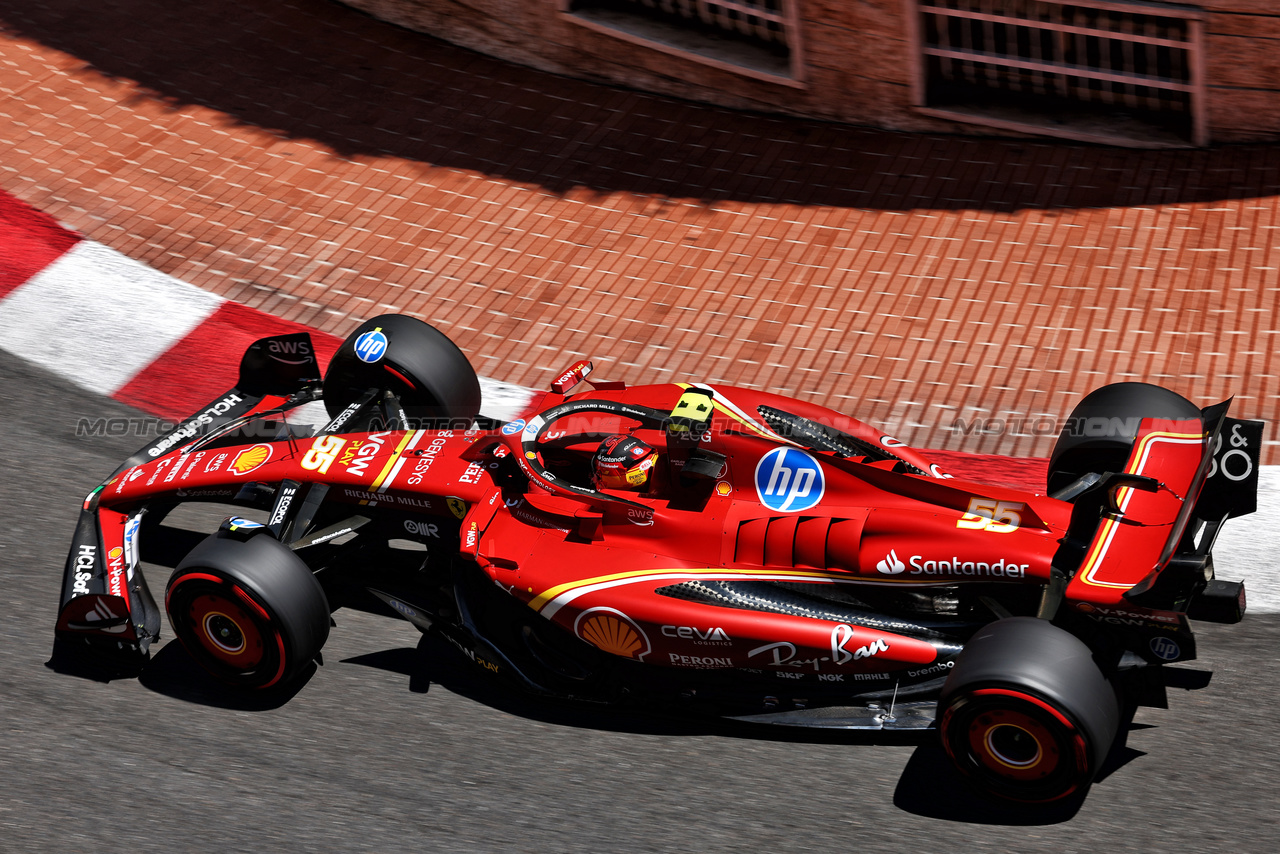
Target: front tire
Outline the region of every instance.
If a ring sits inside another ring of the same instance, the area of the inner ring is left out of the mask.
[[[978,632],[965,648],[943,688],[938,705],[942,744],[957,768],[992,795],[1024,802],[1046,802],[1061,799],[1089,785],[1111,749],[1120,721],[1120,706],[1114,689],[1094,663],[1090,649],[1077,638],[1041,619],[1017,617],[996,621]]]
[[[334,355],[324,377],[324,403],[331,417],[336,416],[371,388],[390,390],[396,394],[408,417],[424,428],[469,428],[481,408],[481,391],[477,375],[465,355],[446,335],[427,323],[405,315],[387,314],[370,319],[350,334]]]
[[[190,552],[173,573],[166,589],[166,609],[176,635],[193,658],[219,680],[244,689],[264,689],[293,680],[318,654],[329,634],[330,610],[324,592],[308,567],[288,548],[264,533],[243,541],[212,535]]]

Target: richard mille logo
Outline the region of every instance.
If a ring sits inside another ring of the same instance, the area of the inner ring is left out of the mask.
[[[894,575],[902,573],[905,569],[905,564],[896,556],[896,551],[891,549],[888,555],[877,563],[876,568],[881,574]]]

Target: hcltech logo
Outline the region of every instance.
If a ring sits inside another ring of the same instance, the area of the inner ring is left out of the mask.
[[[755,470],[755,485],[760,502],[771,510],[782,512],[797,512],[812,508],[821,501],[825,490],[825,480],[820,464],[809,454],[796,448],[782,447],[771,451],[761,458]]]
[[[367,363],[377,362],[385,354],[388,344],[388,340],[379,327],[362,334],[356,339],[354,348],[355,353],[360,360]]]

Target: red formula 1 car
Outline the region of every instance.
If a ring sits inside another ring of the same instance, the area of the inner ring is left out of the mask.
[[[479,667],[534,693],[596,701],[670,704],[763,723],[857,729],[937,728],[954,763],[992,793],[1023,801],[1053,801],[1087,785],[1110,749],[1126,709],[1164,702],[1160,666],[1196,657],[1189,618],[1235,623],[1245,611],[1243,585],[1215,580],[1210,547],[1225,520],[1254,510],[1262,424],[1228,418],[1226,403],[1202,409],[1168,390],[1135,382],[1102,387],[1079,403],[1053,450],[1045,495],[950,478],[921,454],[862,422],[820,406],[756,391],[683,382],[634,387],[605,381],[572,395],[591,368],[585,361],[564,372],[525,418],[505,423],[479,418],[480,388],[466,357],[439,331],[410,317],[387,315],[368,321],[345,340],[322,380],[306,334],[262,339],[247,349],[236,388],[129,459],[86,499],[66,564],[54,661],[136,672],[160,632],[161,615],[137,567],[143,558],[176,566],[163,597],[175,633],[194,659],[231,685],[258,690],[299,678],[322,650],[336,606],[377,608],[452,642]],[[245,508],[204,539],[183,544],[161,520],[183,502],[216,502]],[[328,422],[304,431],[294,417],[321,399]]]

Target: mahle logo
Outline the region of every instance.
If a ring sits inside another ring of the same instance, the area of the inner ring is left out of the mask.
[[[905,571],[906,566],[897,556],[895,550],[891,549],[888,555],[876,564],[876,568],[880,573],[888,575],[894,575],[899,574]]]
[[[772,510],[780,512],[797,512],[812,508],[820,502],[825,492],[825,481],[822,469],[817,460],[809,454],[796,448],[779,447],[762,456],[755,470],[755,485],[758,496],[762,504]]]

